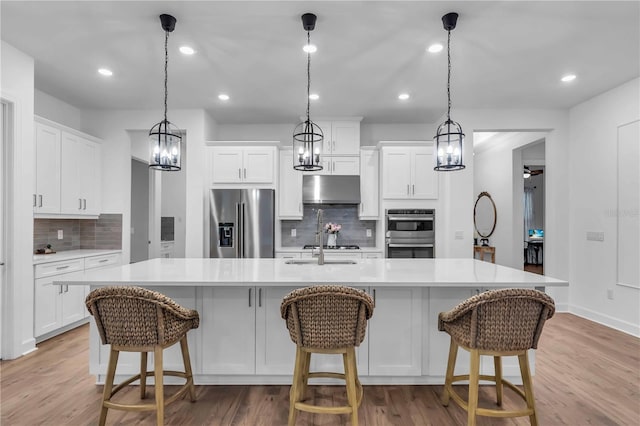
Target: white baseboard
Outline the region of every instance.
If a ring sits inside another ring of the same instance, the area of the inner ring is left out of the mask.
[[[640,337],[640,325],[621,320],[613,317],[596,312],[592,310],[574,305],[569,305],[569,312],[579,316],[590,320],[614,329],[618,330],[636,337]]]

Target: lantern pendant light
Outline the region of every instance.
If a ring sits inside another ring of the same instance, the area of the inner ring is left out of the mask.
[[[149,133],[150,153],[149,168],[165,171],[179,171],[181,168],[181,151],[182,133],[177,127],[167,120],[167,96],[168,92],[167,88],[168,48],[168,39],[169,33],[173,31],[175,27],[176,20],[172,15],[162,14],[160,17],[162,27],[165,32],[165,50],[164,79],[164,119],[153,126]]]
[[[451,72],[450,40],[451,36],[451,30],[455,29],[458,17],[458,13],[448,13],[442,17],[443,25],[448,34],[447,47],[448,64],[447,87],[448,106],[447,111],[447,120],[438,127],[434,142],[436,165],[433,170],[440,171],[444,171],[461,170],[465,168],[463,161],[463,148],[464,134],[460,125],[456,122],[451,120],[450,116],[451,104],[450,86]]]
[[[293,169],[301,171],[318,171],[323,169],[320,162],[321,154],[324,138],[321,128],[310,119],[310,69],[311,49],[306,49],[307,53],[307,101],[306,120],[298,124],[294,130],[293,137]],[[310,33],[315,27],[317,16],[311,13],[306,13],[302,15],[303,28],[307,33],[307,46],[311,46],[310,39]]]

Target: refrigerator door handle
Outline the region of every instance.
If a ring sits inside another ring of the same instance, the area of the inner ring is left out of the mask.
[[[242,235],[241,228],[240,207],[241,203],[236,203],[236,213],[235,222],[236,226],[235,245],[236,258],[240,258],[240,247]]]
[[[245,250],[245,225],[246,227],[245,220],[245,203],[241,203],[241,221],[242,235],[241,254],[241,258],[245,258],[246,257]]]

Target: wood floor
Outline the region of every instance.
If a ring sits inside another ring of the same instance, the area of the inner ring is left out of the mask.
[[[640,425],[640,340],[569,314],[558,314],[545,324],[536,358],[536,372],[534,383],[539,425]],[[0,423],[4,425],[97,425],[102,387],[94,384],[94,377],[88,374],[88,325],[39,344],[37,351],[20,359],[0,362]],[[196,425],[286,425],[289,386],[197,386],[197,403],[182,400],[168,406],[165,414],[166,424]],[[447,409],[439,403],[442,386],[365,386],[363,402],[359,412],[362,425],[466,425],[466,413],[452,402]],[[154,423],[153,413],[126,413],[109,410],[107,424],[129,425]],[[342,386],[317,386],[311,394],[316,403],[344,403],[346,396]],[[323,415],[299,413],[298,425],[327,425],[348,424],[346,415]],[[529,425],[528,419],[493,419],[480,417],[477,425]],[[491,406],[494,396],[493,387],[483,386],[480,394],[482,403]],[[132,386],[123,397],[133,402],[138,395],[138,386]],[[518,400],[509,393],[505,389],[505,405],[510,406]]]

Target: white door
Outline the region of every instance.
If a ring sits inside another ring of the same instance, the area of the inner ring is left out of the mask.
[[[5,187],[5,180],[4,173],[7,169],[4,154],[5,148],[8,144],[8,135],[7,131],[8,117],[8,105],[3,102],[1,104],[2,107],[0,119],[0,135],[2,142],[0,146],[0,175],[0,359],[2,359],[3,350],[2,342],[3,338],[2,331],[2,313],[5,312],[4,301],[2,295],[4,294],[5,270],[5,240],[5,218],[6,216],[4,211],[5,205],[4,195],[6,194]]]
[[[212,158],[211,163],[212,165],[210,182],[214,184],[221,183],[238,183],[243,181],[243,161],[242,156],[243,152],[241,149],[229,147],[217,147],[212,150]]]
[[[412,176],[411,197],[418,199],[438,199],[438,172],[433,170],[433,152],[431,148],[417,148],[413,153],[411,160]]]
[[[280,219],[293,219],[297,220],[302,219],[303,215],[302,206],[302,173],[292,168],[292,160],[293,150],[280,150],[279,175],[279,192],[278,196],[279,206],[279,215]]]
[[[272,183],[274,179],[273,175],[274,165],[273,150],[270,148],[250,148],[245,150],[243,156],[243,181],[250,183]]]
[[[410,180],[411,176],[410,165],[410,155],[407,148],[389,148],[383,150],[383,166],[382,191],[384,199],[405,199],[410,197]]]
[[[40,123],[35,123],[36,162],[36,187],[34,205],[34,211],[40,213],[60,213],[60,194],[61,152],[61,133],[59,129]]]
[[[82,160],[82,140],[77,136],[69,133],[63,132],[61,146],[61,193],[60,197],[61,201],[61,213],[74,214],[83,214],[83,202],[81,192],[81,181],[82,177],[79,173]]]

